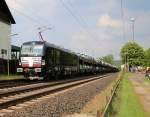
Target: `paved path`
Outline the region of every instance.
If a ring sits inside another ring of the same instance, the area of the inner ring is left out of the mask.
[[[142,74],[138,73],[134,75],[132,79],[131,77],[130,80],[134,87],[134,89],[139,98],[141,103],[143,106],[145,111],[148,113],[149,117],[150,117],[150,83],[146,83],[144,80],[144,74]]]

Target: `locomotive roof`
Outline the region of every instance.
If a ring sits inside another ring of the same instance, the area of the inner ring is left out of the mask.
[[[45,44],[45,46],[54,48],[68,53],[73,54],[78,56],[76,53],[71,51],[72,50],[66,49],[64,48],[51,43],[44,41],[46,42],[42,41],[31,41],[23,43],[23,45],[26,45],[34,43],[37,44]]]
[[[44,44],[46,42],[38,41],[27,41],[29,42],[25,42],[21,45],[26,45],[34,43],[39,44]]]
[[[96,63],[96,60],[92,57],[82,54],[78,54],[79,58],[86,61],[91,63],[92,61],[92,63]]]

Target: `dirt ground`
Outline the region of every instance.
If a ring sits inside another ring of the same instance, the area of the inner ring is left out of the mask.
[[[143,106],[146,113],[150,116],[150,83],[146,82],[145,82],[144,78],[145,76],[144,75],[146,74],[138,73],[134,75],[132,79],[131,77],[130,80],[134,87],[134,89],[139,98],[140,101]]]

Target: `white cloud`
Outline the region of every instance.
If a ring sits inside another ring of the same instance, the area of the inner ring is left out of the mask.
[[[115,58],[115,59],[119,59],[119,51],[116,52],[116,50],[120,50],[122,43],[122,42],[123,41],[117,40],[116,35],[118,35],[119,34],[114,35],[114,33],[112,34],[105,34],[108,33],[102,30],[96,29],[92,29],[94,30],[89,30],[88,32],[92,32],[90,34],[87,34],[87,32],[79,32],[75,34],[74,35],[72,38],[71,46],[74,51],[88,54],[89,55],[93,56],[97,58],[97,57],[104,56],[108,54],[114,54]],[[94,35],[89,35],[92,33],[92,34]]]
[[[101,16],[98,23],[99,26],[106,27],[119,28],[123,25],[122,24],[121,21],[116,19],[112,19],[108,14],[104,14],[106,15]]]

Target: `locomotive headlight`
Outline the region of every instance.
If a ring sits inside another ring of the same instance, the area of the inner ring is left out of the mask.
[[[19,60],[19,64],[21,67],[21,62]]]
[[[23,72],[23,68],[17,68],[17,72]]]
[[[35,68],[35,72],[41,72],[41,68]]]
[[[42,65],[45,65],[45,60],[42,60]]]

